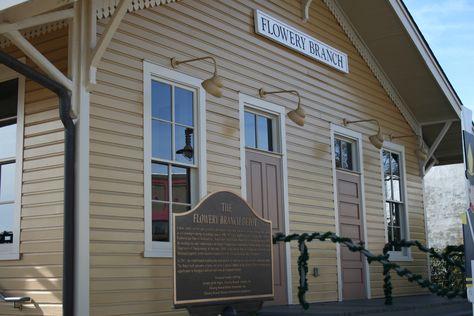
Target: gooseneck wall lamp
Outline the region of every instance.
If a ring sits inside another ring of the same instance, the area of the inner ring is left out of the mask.
[[[300,126],[304,126],[305,116],[306,116],[304,111],[302,107],[301,106],[301,98],[299,94],[296,90],[288,90],[270,91],[266,91],[262,88],[259,89],[259,94],[261,98],[263,98],[268,95],[271,94],[290,93],[295,94],[298,98],[297,108],[287,113],[288,118],[295,123]]]
[[[205,91],[212,95],[216,97],[222,97],[222,89],[223,85],[221,77],[217,75],[217,64],[215,58],[211,56],[202,57],[188,60],[178,61],[175,57],[171,58],[171,66],[176,69],[180,64],[209,59],[213,61],[214,67],[214,72],[212,77],[208,79],[203,81],[201,84]]]
[[[369,139],[373,146],[377,148],[377,149],[381,149],[383,145],[384,141],[384,140],[383,136],[381,132],[380,123],[375,119],[368,119],[360,120],[350,121],[344,118],[343,121],[343,125],[346,126],[349,124],[365,122],[374,122],[377,124],[378,130],[376,134],[374,135],[369,136]]]
[[[412,137],[416,137],[418,142],[418,146],[416,150],[415,149],[415,154],[419,161],[425,162],[428,158],[428,150],[424,144],[423,140],[421,135],[415,134],[411,134],[409,135],[403,135],[397,136],[389,135],[390,140],[402,138]]]

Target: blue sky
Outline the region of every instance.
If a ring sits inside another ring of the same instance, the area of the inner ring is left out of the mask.
[[[403,0],[406,5],[442,67],[451,83],[460,97],[464,105],[474,110],[474,0]]]

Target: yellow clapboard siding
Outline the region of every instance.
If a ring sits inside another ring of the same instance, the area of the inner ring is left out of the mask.
[[[55,228],[48,227],[48,228],[26,229],[25,228],[22,232],[22,240],[25,241],[51,240],[53,240],[58,239],[58,240],[63,238],[63,227]]]
[[[132,217],[137,218],[143,220],[143,209],[136,207],[135,208],[129,207],[119,207],[116,205],[112,205],[93,203],[95,204],[91,204],[91,208],[90,213],[93,216],[97,215],[104,216],[111,218],[118,216],[121,217]]]

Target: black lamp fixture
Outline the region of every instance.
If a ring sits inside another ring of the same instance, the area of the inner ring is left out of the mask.
[[[201,84],[205,91],[212,95],[216,97],[222,97],[222,89],[223,85],[221,77],[217,75],[217,64],[215,58],[211,56],[206,56],[204,57],[196,58],[187,60],[179,61],[175,57],[171,58],[171,66],[176,69],[180,64],[209,59],[213,61],[214,67],[214,72],[212,77],[203,81]]]
[[[181,154],[185,157],[190,160],[193,158],[194,152],[193,148],[191,144],[191,136],[193,133],[193,129],[189,128],[186,128],[185,131],[185,145],[183,148],[176,151],[176,154]]]
[[[383,146],[384,140],[383,135],[382,135],[379,121],[375,119],[370,119],[358,120],[350,121],[344,118],[343,121],[343,125],[346,126],[349,124],[365,122],[374,122],[377,124],[378,130],[376,134],[369,136],[369,139],[373,146],[377,148],[377,149],[381,149]]]
[[[301,98],[299,93],[295,90],[288,90],[270,91],[266,91],[262,88],[259,89],[259,94],[261,98],[263,98],[267,95],[271,94],[290,93],[294,94],[298,97],[298,101],[296,109],[291,111],[287,114],[290,120],[291,120],[295,123],[300,126],[304,126],[305,114],[305,112],[301,106]]]

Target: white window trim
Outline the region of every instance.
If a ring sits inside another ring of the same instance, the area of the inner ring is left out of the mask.
[[[144,206],[145,244],[144,257],[172,257],[172,231],[170,230],[170,242],[152,242],[152,224],[151,220],[152,213],[151,190],[151,171],[152,149],[152,136],[151,95],[151,80],[154,78],[168,80],[173,82],[191,87],[196,90],[196,96],[197,100],[196,111],[197,117],[195,126],[197,151],[196,159],[198,183],[198,195],[200,200],[207,195],[207,187],[206,128],[206,93],[201,84],[203,80],[184,74],[174,70],[157,65],[147,61],[143,61],[144,89]],[[170,227],[172,227],[172,216],[170,216]]]
[[[404,219],[405,230],[403,238],[410,241],[410,233],[408,205],[408,198],[406,180],[405,146],[388,141],[384,141],[383,147],[380,151],[381,173],[382,186],[383,196],[383,213],[384,221],[385,239],[385,243],[389,242],[388,241],[388,231],[387,226],[385,220],[385,205],[386,199],[384,177],[383,154],[384,149],[400,154],[401,167],[402,185],[402,190]],[[389,259],[392,261],[413,261],[411,252],[411,248],[406,248],[406,252],[404,255],[403,251],[389,251]]]
[[[22,188],[23,160],[23,149],[24,127],[24,107],[25,85],[25,78],[12,70],[4,66],[0,66],[0,82],[14,79],[18,79],[18,91],[17,124],[17,133],[16,131],[17,138],[15,164],[16,162],[16,181],[15,185],[16,189],[14,227],[13,233],[14,235],[14,239],[12,244],[0,244],[0,260],[20,260],[20,250],[19,248],[21,235],[20,237],[21,206]],[[24,62],[24,57],[19,60]]]

